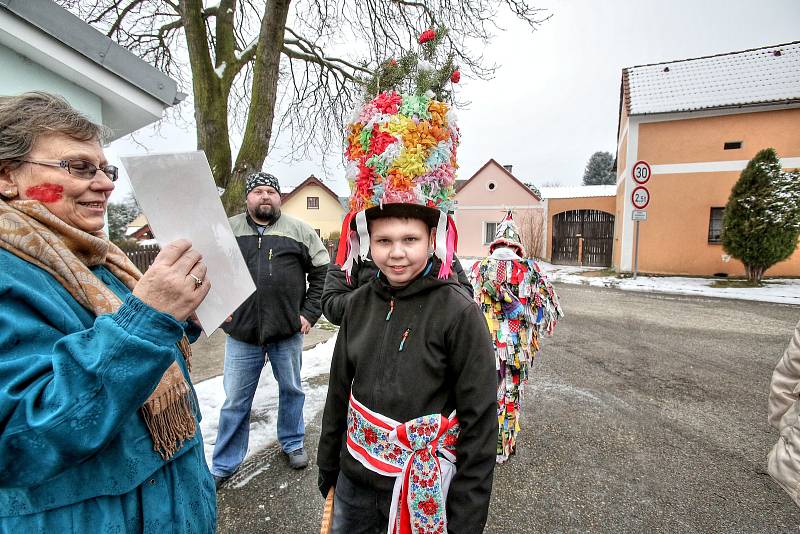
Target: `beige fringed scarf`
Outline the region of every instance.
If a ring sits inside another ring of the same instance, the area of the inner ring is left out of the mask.
[[[108,240],[102,232],[90,234],[69,225],[54,215],[39,201],[32,200],[0,201],[0,247],[47,271],[82,305],[97,315],[113,313],[123,302],[88,269],[92,266],[103,265],[132,290],[142,274],[120,249]],[[196,426],[189,396],[189,387],[178,364],[174,361],[161,378],[156,388],[142,407],[142,414],[152,437],[154,448],[166,461],[182,446],[183,441],[195,436]],[[191,348],[185,335],[178,344],[189,366],[191,362]]]

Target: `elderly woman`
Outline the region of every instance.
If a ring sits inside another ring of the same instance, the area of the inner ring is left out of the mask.
[[[216,511],[214,483],[204,459],[196,399],[187,370],[190,359],[189,341],[199,334],[198,326],[186,322],[207,294],[206,268],[189,242],[181,239],[165,247],[144,276],[103,233],[104,215],[118,170],[108,164],[99,142],[104,130],[83,116],[61,98],[44,93],[29,93],[13,97],[0,97],[0,532],[214,532]]]

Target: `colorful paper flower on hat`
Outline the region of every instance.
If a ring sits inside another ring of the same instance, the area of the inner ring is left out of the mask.
[[[386,177],[389,170],[389,166],[386,160],[380,155],[374,155],[367,161],[367,165],[372,168],[374,173],[381,179]]]
[[[356,160],[365,155],[365,151],[360,141],[361,133],[363,125],[359,123],[355,123],[352,127],[348,136],[346,152],[349,160]]]
[[[417,40],[421,44],[434,40],[436,38],[436,34],[433,29],[429,29],[422,32]]]
[[[403,136],[413,122],[412,119],[402,114],[398,113],[390,118],[383,126],[386,131],[399,138]]]
[[[380,129],[378,132],[373,134],[370,140],[369,151],[370,154],[378,155],[383,153],[388,146],[396,142],[398,140],[390,133]]]
[[[383,113],[390,114],[396,114],[402,102],[402,98],[397,92],[392,91],[390,92],[384,92],[377,95],[373,102],[375,107]]]
[[[410,146],[406,145],[406,150],[393,162],[392,167],[397,169],[406,176],[420,176],[426,172],[425,162],[426,158],[426,150],[422,145]]]
[[[437,141],[431,134],[431,130],[430,123],[426,121],[422,121],[418,123],[412,123],[404,134],[403,139],[405,146],[409,148],[419,146],[426,148],[434,147],[437,143]]]
[[[403,95],[402,100],[402,104],[399,112],[408,117],[413,117],[422,120],[430,118],[430,114],[428,111],[430,100],[426,95]]]
[[[373,102],[369,102],[362,108],[356,121],[363,124],[368,122],[373,116],[380,113],[380,112]]]
[[[447,127],[447,117],[448,109],[447,105],[443,102],[431,100],[428,106],[428,110],[433,124],[440,127]]]
[[[399,140],[386,147],[382,154],[378,155],[381,159],[389,164],[397,158],[401,154],[404,149],[404,146],[401,140]]]
[[[430,169],[435,169],[434,173],[441,167],[445,165],[449,167],[449,163],[451,158],[451,148],[449,143],[445,141],[441,141],[432,148],[426,161],[426,167]]]
[[[364,152],[368,153],[370,142],[372,135],[372,127],[365,127],[364,129],[363,127],[359,136],[359,142],[361,145]]]

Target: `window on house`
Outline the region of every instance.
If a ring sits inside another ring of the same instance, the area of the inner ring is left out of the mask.
[[[307,197],[307,209],[319,209],[319,197],[309,197],[311,196]]]
[[[485,222],[485,227],[484,244],[488,244],[492,242],[496,234],[497,226],[497,222]]]
[[[716,208],[712,207],[710,210],[710,218],[708,236],[708,243],[721,243],[721,237],[723,225],[724,208]]]
[[[316,233],[319,236],[317,237],[321,237],[321,230],[317,228],[314,229]]]
[[[742,145],[742,141],[732,141],[728,142],[724,142],[724,150],[726,150],[741,149]]]

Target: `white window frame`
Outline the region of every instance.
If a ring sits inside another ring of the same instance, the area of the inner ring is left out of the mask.
[[[483,221],[482,224],[484,237],[483,242],[484,245],[488,245],[493,241],[496,234],[498,222],[494,221]],[[490,235],[488,231],[488,224],[494,224],[494,230]]]

